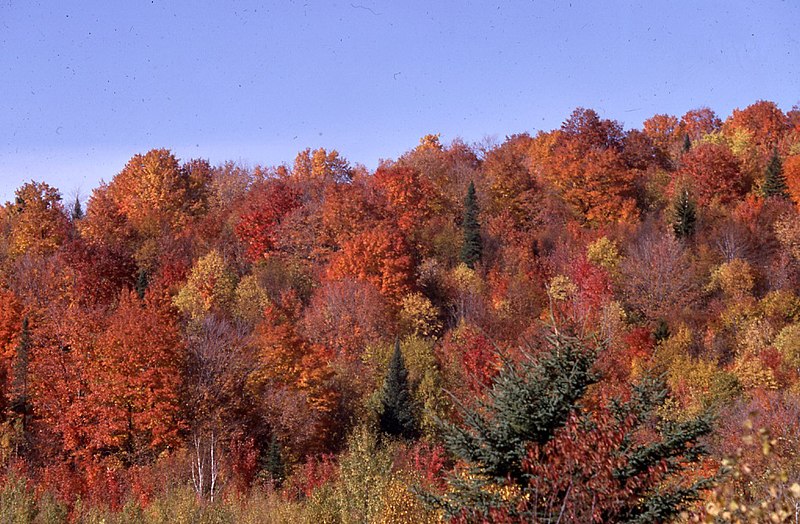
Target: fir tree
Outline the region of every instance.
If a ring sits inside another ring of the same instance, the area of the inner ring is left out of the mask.
[[[474,268],[475,264],[480,261],[482,254],[482,247],[479,217],[479,211],[474,184],[471,181],[464,202],[463,231],[463,243],[460,255],[460,260],[470,268]]]
[[[676,238],[682,239],[691,237],[694,234],[696,222],[696,208],[694,203],[690,197],[688,190],[683,189],[679,194],[673,208],[673,230]]]
[[[787,197],[787,187],[785,178],[783,174],[782,164],[777,151],[774,151],[766,168],[764,183],[762,187],[762,193],[765,198],[774,197]]]
[[[396,340],[393,354],[390,361],[382,392],[382,410],[379,417],[379,428],[382,433],[389,436],[410,439],[417,437],[418,433],[416,410],[410,393],[407,372],[401,350],[399,340]]]
[[[76,196],[72,209],[71,213],[71,217],[73,221],[77,221],[83,218],[84,214],[79,197]]]
[[[285,465],[281,445],[274,434],[271,439],[265,455],[262,460],[262,471],[275,486],[279,487],[285,479]]]
[[[14,409],[19,412],[24,412],[27,401],[28,370],[30,357],[31,339],[28,316],[23,319],[16,354],[14,368],[13,386],[14,396]]]
[[[670,335],[669,327],[665,320],[661,319],[658,323],[653,333],[653,336],[656,343],[660,342],[667,339]]]
[[[135,290],[140,300],[143,300],[147,289],[149,284],[149,276],[147,270],[143,268],[141,268],[138,273],[137,278],[135,285]]]
[[[498,517],[505,522],[557,522],[568,504],[578,500],[599,500],[598,507],[569,507],[571,516],[601,511],[603,522],[664,522],[697,498],[709,481],[704,478],[694,482],[675,482],[687,466],[695,463],[705,450],[696,441],[711,430],[707,417],[690,418],[687,422],[654,424],[657,409],[666,399],[664,380],[647,378],[636,385],[627,399],[612,402],[606,412],[612,418],[608,426],[599,426],[581,402],[589,386],[600,378],[592,371],[597,351],[586,347],[580,339],[563,335],[556,331],[547,338],[548,347],[536,357],[526,351],[521,360],[506,363],[483,400],[477,400],[474,407],[462,407],[461,425],[442,423],[444,439],[449,452],[466,468],[449,477],[449,488],[444,495],[419,493],[430,504],[462,522],[489,521]],[[567,438],[566,448],[556,445],[555,449],[571,449],[571,436],[562,436],[568,421],[577,419],[583,429],[577,433],[587,439],[604,440],[598,431],[614,431],[623,423],[629,428],[610,451],[609,462],[625,457],[609,476],[621,497],[616,498],[613,492],[587,493],[595,468],[566,468],[544,450],[550,442]],[[550,491],[551,477],[541,477],[535,471],[547,471],[574,488]],[[646,443],[633,437],[644,427],[658,429],[659,435]],[[571,489],[580,494],[582,499],[572,498]],[[538,468],[530,468],[530,460],[536,461]],[[613,503],[599,506],[613,498]]]

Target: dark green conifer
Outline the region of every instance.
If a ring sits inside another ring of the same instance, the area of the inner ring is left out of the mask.
[[[465,469],[449,478],[449,488],[444,495],[421,493],[422,498],[449,516],[467,522],[487,521],[499,515],[513,522],[557,522],[570,496],[570,490],[547,492],[554,500],[540,498],[540,488],[550,481],[525,467],[525,460],[536,460],[543,472],[565,467],[559,463],[548,464],[549,456],[542,447],[558,436],[571,416],[579,417],[587,439],[603,440],[601,435],[591,435],[598,430],[581,402],[589,387],[599,379],[593,369],[598,350],[586,347],[582,340],[554,331],[547,339],[547,347],[537,352],[526,352],[520,360],[506,363],[483,399],[468,407],[461,406],[461,424],[442,423],[445,444],[452,455]],[[620,494],[631,488],[636,491],[602,514],[603,522],[666,522],[698,497],[708,485],[707,479],[686,483],[674,482],[688,464],[695,463],[705,450],[696,441],[711,430],[708,417],[693,418],[681,423],[663,422],[656,427],[657,409],[666,400],[666,388],[662,379],[648,377],[633,386],[630,397],[610,403],[609,411],[615,421],[636,422],[610,456],[626,458],[612,474]],[[557,470],[557,474],[570,476],[575,489],[586,489],[592,470],[576,469]],[[635,436],[644,428],[656,428],[659,433],[652,441],[637,444]],[[598,493],[597,496],[613,497],[613,493]],[[591,510],[578,508],[586,514]]]
[[[22,324],[14,364],[13,388],[14,398],[14,409],[24,411],[24,407],[27,403],[27,396],[28,372],[30,357],[30,350],[32,345],[28,317],[24,317]]]
[[[474,184],[471,182],[469,186],[467,194],[464,201],[463,232],[463,243],[460,255],[460,260],[470,268],[474,268],[475,264],[480,261],[482,254],[482,245],[479,218],[479,211]]]
[[[684,189],[679,194],[673,208],[673,229],[675,236],[679,239],[689,238],[694,234],[696,223],[696,208],[694,203],[690,197],[688,190]]]
[[[140,300],[143,300],[147,289],[149,284],[149,275],[146,269],[140,267],[135,285],[135,290]]]
[[[262,462],[262,471],[275,486],[280,486],[285,479],[285,464],[283,458],[282,447],[274,434]]]
[[[683,143],[682,148],[682,152],[685,153],[690,151],[692,146],[692,143],[690,138],[688,134],[685,134]]]
[[[71,214],[72,221],[76,221],[82,219],[84,216],[84,214],[79,197],[76,196],[72,209]]]
[[[670,337],[670,333],[668,325],[665,320],[661,319],[655,329],[653,335],[655,342],[657,343]]]
[[[785,178],[783,172],[781,160],[776,149],[772,155],[765,171],[765,179],[762,188],[762,193],[765,198],[774,197],[787,197],[787,187]]]
[[[416,438],[418,434],[416,407],[411,396],[408,380],[408,374],[401,351],[399,340],[396,340],[394,350],[383,385],[382,396],[382,410],[379,417],[379,428],[382,433],[389,436],[410,439]]]

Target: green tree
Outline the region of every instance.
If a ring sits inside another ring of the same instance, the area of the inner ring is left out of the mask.
[[[783,174],[782,163],[777,151],[774,151],[767,166],[765,173],[765,179],[762,188],[762,193],[765,198],[774,197],[787,197],[787,187],[785,178]]]
[[[409,388],[408,374],[398,339],[395,343],[395,348],[389,364],[383,387],[382,408],[379,418],[379,426],[382,433],[386,435],[408,439],[414,439],[418,434],[418,420],[414,403]]]
[[[691,150],[692,144],[691,140],[688,134],[684,134],[684,140],[682,146],[682,152],[685,153]]]
[[[479,217],[479,211],[474,184],[471,181],[464,202],[463,229],[463,243],[460,255],[460,260],[470,268],[474,268],[475,264],[480,261],[482,254],[482,247]]]
[[[658,420],[656,410],[666,399],[664,381],[647,377],[632,388],[627,400],[616,399],[600,406],[581,404],[589,387],[600,379],[593,369],[598,349],[587,347],[582,340],[553,331],[546,339],[547,347],[537,353],[525,350],[519,360],[507,361],[483,399],[471,407],[461,407],[461,424],[443,423],[445,444],[461,467],[449,477],[449,488],[444,495],[422,493],[422,497],[458,522],[483,522],[488,521],[548,523],[557,522],[664,522],[695,500],[710,481],[704,477],[696,481],[683,474],[705,451],[696,441],[711,430],[708,417],[700,417],[679,423]]]
[[[30,350],[32,344],[28,316],[23,319],[14,365],[13,388],[14,398],[13,402],[15,410],[24,409],[27,404],[28,390],[28,371],[30,359]]]
[[[135,285],[135,290],[137,295],[140,300],[144,299],[146,291],[149,285],[149,276],[148,271],[144,268],[140,268],[138,273],[137,278]]]
[[[672,225],[675,236],[680,239],[690,237],[694,234],[696,223],[696,209],[695,204],[690,197],[688,190],[684,189],[679,194],[673,206],[673,221]]]
[[[71,213],[71,217],[73,221],[78,221],[84,217],[84,212],[80,200],[78,196],[76,196],[75,200],[72,207]]]

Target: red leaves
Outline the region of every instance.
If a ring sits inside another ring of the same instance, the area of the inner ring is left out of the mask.
[[[275,179],[270,179],[257,185],[249,192],[242,209],[239,221],[236,225],[236,233],[240,240],[247,248],[247,254],[251,261],[257,261],[268,256],[275,247],[277,240],[277,228],[284,217],[291,211],[300,206],[300,196],[293,188],[283,181]]]

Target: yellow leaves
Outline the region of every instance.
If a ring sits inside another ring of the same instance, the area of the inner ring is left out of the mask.
[[[604,236],[589,245],[587,249],[587,257],[589,261],[612,272],[616,269],[621,259],[617,244],[613,241]]]
[[[198,318],[208,312],[213,308],[226,308],[232,302],[235,286],[235,277],[228,269],[226,264],[219,252],[213,250],[196,262],[185,285],[173,300],[174,305],[182,312],[194,318]]]
[[[258,278],[254,275],[248,275],[243,277],[236,288],[233,309],[233,314],[240,318],[254,323],[262,317],[265,309],[271,304],[269,297],[265,289],[259,285]]]
[[[707,287],[709,291],[720,289],[728,298],[739,300],[751,295],[754,285],[754,277],[752,269],[750,265],[747,261],[738,258],[729,262],[722,264],[715,269],[712,273],[710,281]]]
[[[773,345],[781,354],[787,363],[795,367],[800,368],[800,324],[790,324],[782,329],[775,338]]]
[[[743,388],[748,389],[760,388],[767,389],[778,389],[779,385],[771,369],[767,368],[760,360],[752,356],[746,355],[739,358],[735,363],[732,371],[736,376]]]
[[[789,253],[795,260],[800,260],[800,218],[794,212],[783,216],[775,222],[774,229],[777,237],[780,243]]]
[[[557,275],[551,279],[547,288],[548,295],[555,301],[559,302],[564,301],[572,297],[577,293],[578,289],[577,285],[568,277],[564,275]]]
[[[784,320],[796,320],[800,315],[800,299],[791,291],[782,289],[770,292],[759,302],[759,308],[764,315],[769,318],[776,318]]]
[[[399,316],[400,326],[402,331],[415,336],[428,337],[433,336],[441,329],[442,325],[439,319],[439,312],[429,299],[420,293],[416,292],[405,296],[401,302],[401,310]]]

